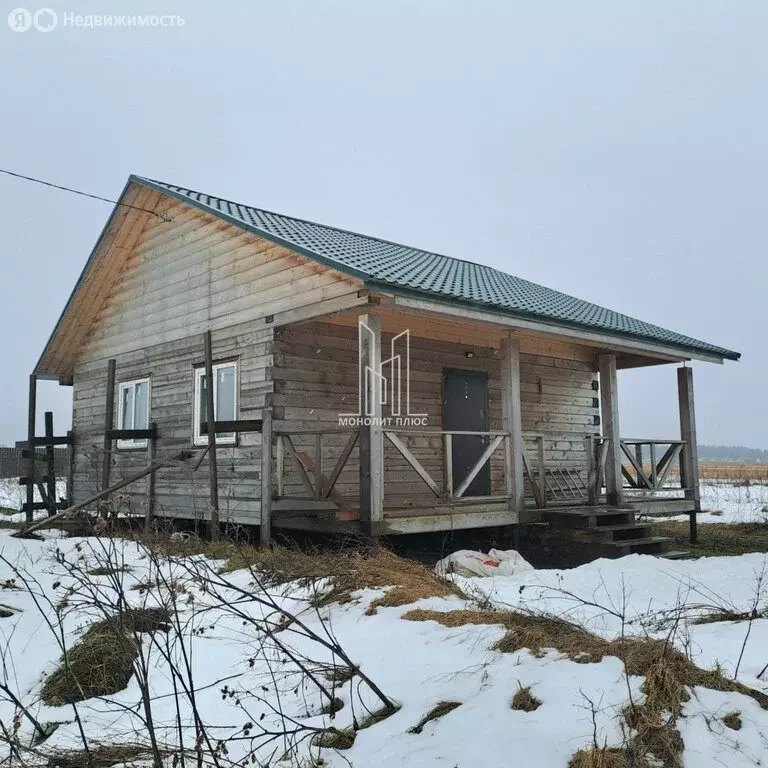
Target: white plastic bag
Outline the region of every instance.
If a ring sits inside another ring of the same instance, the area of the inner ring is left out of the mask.
[[[491,549],[488,554],[477,551],[467,550],[460,550],[439,561],[435,567],[435,571],[439,576],[454,573],[466,577],[509,576],[534,569],[516,550],[501,550]]]

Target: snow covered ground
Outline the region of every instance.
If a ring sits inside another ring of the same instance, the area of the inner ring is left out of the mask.
[[[307,633],[292,635],[292,649],[318,662],[331,662],[330,650],[310,638],[311,632],[337,641],[355,664],[401,708],[394,715],[358,732],[352,748],[341,751],[314,748],[304,739],[290,761],[286,736],[256,750],[256,765],[362,767],[424,766],[469,767],[510,763],[530,768],[565,768],[576,751],[597,742],[610,746],[622,744],[619,713],[641,694],[642,677],[627,677],[620,659],[608,656],[597,663],[575,663],[552,649],[538,656],[524,649],[510,654],[492,649],[505,630],[497,625],[444,626],[434,621],[405,621],[401,616],[416,607],[444,612],[459,609],[511,609],[557,614],[607,638],[628,635],[664,637],[678,624],[677,642],[704,668],[722,667],[750,687],[768,692],[758,673],[768,661],[768,619],[695,624],[695,618],[725,610],[740,612],[765,609],[765,554],[675,562],[637,555],[613,561],[599,560],[572,570],[532,570],[495,578],[454,578],[469,597],[428,598],[406,606],[369,608],[386,590],[361,590],[353,601],[316,608],[314,588],[295,584],[268,590],[277,605],[298,615]],[[82,744],[72,707],[50,707],[39,702],[41,684],[59,663],[60,647],[48,624],[61,616],[68,644],[78,638],[96,617],[92,596],[107,604],[114,602],[117,582],[132,606],[168,605],[173,593],[184,624],[184,647],[195,687],[197,706],[209,733],[228,746],[220,766],[248,759],[257,728],[348,728],[354,719],[381,706],[359,676],[339,687],[335,694],[345,704],[333,719],[321,713],[323,702],[316,687],[294,672],[286,656],[253,635],[250,619],[263,620],[269,611],[246,598],[255,592],[248,570],[217,576],[217,566],[197,557],[157,563],[138,545],[118,540],[50,538],[44,542],[16,539],[0,530],[0,602],[15,613],[0,620],[3,681],[41,723],[62,723],[40,748],[49,754]],[[749,696],[696,687],[679,720],[686,768],[744,768],[768,762],[768,714]],[[174,632],[142,636],[149,667],[153,720],[161,741],[174,744],[180,729],[189,747],[194,740],[194,719],[183,695],[177,709],[179,681],[161,650]],[[91,745],[135,742],[146,737],[140,687],[135,675],[123,692],[78,704],[77,713]],[[103,563],[106,555],[122,564],[119,574],[90,577],[96,591],[78,586],[73,574]],[[521,686],[529,686],[542,705],[532,712],[511,710],[510,699]],[[408,732],[431,708],[445,700],[461,704],[417,733]],[[0,720],[9,727],[16,709],[0,692]],[[733,731],[721,725],[724,713],[741,712],[742,730]],[[1,580],[34,578],[33,595]],[[157,580],[162,574],[170,588],[139,590],[132,587]],[[177,644],[168,655],[180,663],[182,646]],[[21,733],[29,738],[32,726],[22,717]]]
[[[19,485],[17,478],[0,478],[0,509],[3,513],[2,519],[7,521],[18,522],[22,521],[24,517],[23,513],[11,514],[6,513],[15,510],[20,510],[26,499],[26,487]],[[67,489],[66,481],[62,480],[57,480],[56,485],[56,494],[59,499],[66,497]],[[34,490],[34,498],[37,503],[42,500],[36,487]]]
[[[702,511],[698,518],[700,523],[768,523],[768,485],[755,482],[749,485],[735,484],[731,481],[711,482],[700,485]],[[668,496],[672,498],[678,498],[680,493],[679,489],[657,493],[658,497]],[[675,521],[688,521],[688,515],[676,515],[664,519]]]
[[[752,484],[748,486],[721,483],[701,485],[701,493],[702,509],[709,513],[698,516],[699,521],[705,523],[735,523],[768,522],[768,485]]]

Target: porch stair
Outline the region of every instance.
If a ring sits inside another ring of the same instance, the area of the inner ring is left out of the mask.
[[[636,521],[639,510],[629,506],[614,507],[606,506],[549,507],[544,514],[552,529],[574,548],[573,554],[580,560],[582,555],[585,561],[599,557],[615,558],[630,554],[647,554],[661,557],[670,556],[681,556],[685,553],[671,553],[672,538],[655,534],[654,523]]]

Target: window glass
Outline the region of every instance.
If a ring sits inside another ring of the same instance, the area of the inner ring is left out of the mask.
[[[121,411],[119,423],[119,428],[124,429],[133,429],[133,416],[134,410],[133,406],[134,394],[134,388],[130,385],[125,385],[121,387],[122,398]]]
[[[150,379],[143,379],[129,382],[124,382],[119,385],[118,404],[118,429],[129,430],[148,429],[149,425],[150,389]],[[145,448],[148,443],[147,439],[122,439],[117,442],[117,448]]]
[[[134,403],[134,412],[133,429],[148,429],[149,403],[149,381],[136,382],[135,388]]]
[[[235,367],[232,365],[219,367],[216,373],[216,420],[227,421],[235,420]]]
[[[237,419],[237,363],[221,363],[213,366],[214,377],[213,382],[214,416],[217,421],[231,421]],[[202,431],[202,424],[207,422],[207,378],[203,369],[199,368],[195,370],[195,406],[194,439],[195,444],[202,445],[207,444],[207,434]],[[218,433],[216,440],[219,444],[235,443],[236,439],[235,433]]]

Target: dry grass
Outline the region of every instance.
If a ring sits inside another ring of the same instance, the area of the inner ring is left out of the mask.
[[[387,719],[400,710],[401,706],[396,704],[390,709],[384,707],[367,713],[356,725],[356,730],[363,730]]]
[[[331,589],[322,596],[320,603],[347,602],[351,600],[351,594],[357,590],[390,587],[385,595],[372,603],[368,613],[373,615],[378,607],[395,607],[405,605],[424,598],[454,595],[462,597],[460,590],[451,583],[439,577],[426,565],[399,557],[376,543],[353,541],[354,546],[336,551],[283,546],[260,548],[236,541],[209,542],[192,536],[182,545],[170,541],[168,536],[139,537],[145,544],[161,554],[178,555],[182,546],[184,555],[202,554],[211,559],[224,561],[222,573],[246,568],[255,571],[267,586],[296,581],[309,584],[326,578],[331,584]]]
[[[584,750],[580,750],[573,755],[568,764],[568,768],[629,768],[638,764],[630,762],[630,757],[626,750],[616,748],[598,747],[594,747]]]
[[[49,757],[48,768],[110,768],[116,765],[128,767],[135,765],[145,765],[152,756],[149,748],[138,745],[118,745],[91,748],[87,754],[82,750],[59,751],[54,755]]]
[[[722,719],[723,723],[729,728],[737,731],[742,728],[741,712],[735,711],[725,715]]]
[[[48,705],[57,706],[115,693],[126,688],[133,673],[133,664],[138,655],[135,639],[127,628],[118,626],[112,621],[104,620],[90,626],[79,642],[66,653],[66,664],[63,658],[59,668],[46,679],[41,692],[43,701]]]
[[[759,484],[768,484],[768,464],[762,463],[711,462],[707,461],[699,461],[699,474],[701,482],[712,481],[725,481],[740,484],[750,483]]]
[[[530,686],[524,687],[518,683],[519,687],[518,691],[514,695],[510,704],[511,709],[519,711],[530,712],[537,710],[541,706],[542,702],[532,694]]]
[[[344,708],[345,702],[341,699],[335,696],[332,700],[326,703],[322,710],[322,714],[333,716],[342,709]]]
[[[439,719],[448,714],[455,709],[461,706],[461,702],[451,701],[442,701],[426,713],[416,725],[408,730],[409,733],[416,734],[422,733],[424,727],[428,723]]]
[[[353,679],[357,673],[357,669],[344,665],[328,665],[321,668],[321,673],[325,679],[332,683],[334,687],[345,684]]]
[[[152,756],[148,748],[137,745],[120,745],[116,746],[104,746],[91,748],[88,753],[82,750],[59,751],[54,755],[49,757],[48,768],[110,768],[115,765],[126,766],[126,768],[140,761],[143,766]]]
[[[748,621],[763,617],[757,611],[747,612],[736,612],[724,610],[711,613],[694,619],[691,623],[696,624],[703,624],[740,621]]]
[[[763,523],[717,524],[704,524],[698,526],[698,542],[694,545],[689,544],[689,526],[687,522],[661,522],[656,525],[659,535],[670,536],[674,542],[672,549],[688,550],[693,557],[738,555],[756,552],[768,552],[768,524]]]
[[[314,746],[332,749],[341,750],[349,749],[353,746],[357,734],[355,730],[350,728],[342,730],[338,730],[334,728],[330,728],[317,734],[311,742]]]
[[[743,694],[753,699],[764,709],[768,710],[768,696],[723,676],[719,670],[702,670],[682,653],[663,640],[646,638],[626,638],[608,641],[560,619],[534,616],[511,612],[473,611],[453,611],[444,613],[418,609],[410,611],[402,617],[407,620],[434,621],[448,627],[457,627],[469,624],[497,624],[506,628],[506,633],[493,647],[502,652],[516,652],[525,648],[535,654],[542,654],[545,649],[554,649],[573,661],[581,663],[595,663],[607,656],[617,657],[623,662],[627,675],[645,677],[642,687],[643,700],[628,707],[623,714],[626,722],[633,732],[632,743],[622,750],[595,748],[578,752],[571,761],[570,766],[606,766],[616,768],[626,765],[627,756],[632,755],[632,766],[652,765],[651,756],[667,768],[678,768],[684,743],[675,725],[683,704],[690,699],[690,688],[699,686],[719,691]]]
[[[100,566],[88,571],[88,575],[93,576],[111,576],[116,575],[122,572],[127,572],[131,570],[130,568],[116,568],[109,566]]]
[[[41,692],[42,700],[48,705],[59,706],[72,702],[82,701],[93,697],[110,695],[126,688],[133,674],[133,664],[139,654],[134,632],[168,631],[170,618],[166,610],[159,608],[130,610],[118,617],[102,620],[91,625],[80,640],[66,652],[66,663],[63,657],[59,667],[46,679]]]
[[[739,692],[751,697],[764,709],[768,709],[768,696],[725,677],[717,670],[705,670],[698,667],[686,656],[661,639],[639,638],[630,637],[609,641],[592,634],[577,626],[556,618],[535,616],[512,612],[474,611],[454,611],[444,612],[416,609],[405,613],[403,619],[421,621],[436,621],[447,627],[456,627],[468,624],[500,624],[508,630],[505,636],[495,644],[495,648],[503,652],[515,652],[524,648],[536,653],[550,647],[578,663],[597,663],[607,656],[618,657],[624,664],[628,674],[646,677],[646,684],[652,683],[656,698],[663,697],[663,708],[678,714],[682,686],[700,686],[723,692]]]

